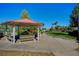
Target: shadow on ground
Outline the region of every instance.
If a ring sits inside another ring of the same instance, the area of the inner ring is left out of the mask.
[[[79,47],[75,49],[75,50],[79,52]]]

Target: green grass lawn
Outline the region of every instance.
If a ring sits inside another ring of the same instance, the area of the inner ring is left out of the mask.
[[[68,34],[67,32],[49,32],[46,34],[53,36],[54,37],[58,37],[66,39],[75,39],[77,38],[69,35]]]

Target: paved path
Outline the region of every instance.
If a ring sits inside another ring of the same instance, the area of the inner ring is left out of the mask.
[[[16,44],[12,44],[12,43],[6,40],[5,39],[4,37],[1,41],[0,39],[0,50],[10,50],[23,51],[30,51],[34,52],[32,51],[37,52],[48,52],[53,53],[57,56],[79,56],[79,52],[75,50],[77,47],[77,43],[74,41],[67,40],[59,38],[52,37],[45,34],[43,34],[42,36],[41,34],[40,41],[34,41],[36,40],[32,41],[22,42],[17,42]]]
[[[74,41],[67,40],[59,38],[52,37],[45,34],[44,37],[48,42],[48,44],[50,51],[54,53],[55,55],[60,56],[79,56],[79,52],[75,50],[77,47],[78,47],[76,42]]]

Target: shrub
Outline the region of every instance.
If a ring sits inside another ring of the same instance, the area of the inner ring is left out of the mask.
[[[22,35],[28,35],[30,33],[27,31],[25,31],[20,34]]]
[[[74,30],[76,31],[68,32],[69,35],[73,36],[78,37],[78,30]]]

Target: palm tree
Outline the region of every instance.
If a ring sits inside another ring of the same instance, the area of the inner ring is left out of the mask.
[[[52,22],[52,25],[57,25],[58,23],[56,20],[53,24]]]
[[[52,25],[50,29],[50,31],[52,31],[54,24],[55,26],[59,23],[56,21],[53,23],[52,24]]]

